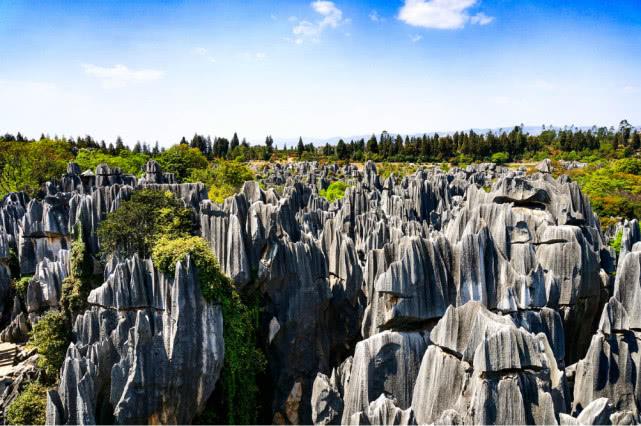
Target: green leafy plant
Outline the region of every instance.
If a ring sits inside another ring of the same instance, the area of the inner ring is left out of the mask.
[[[347,184],[341,181],[335,181],[330,184],[327,189],[322,189],[319,193],[320,196],[326,199],[330,202],[334,202],[335,201],[343,198],[345,194],[346,189],[349,188]]]
[[[90,169],[93,170],[100,164],[106,164],[111,167],[119,167],[123,173],[139,176],[143,173],[144,166],[149,159],[149,155],[142,153],[134,153],[127,150],[121,150],[117,155],[113,155],[103,152],[98,149],[90,149],[84,148],[79,150],[77,155],[75,161],[82,170]]]
[[[615,236],[614,240],[612,241],[611,246],[615,251],[617,255],[619,255],[621,250],[623,233],[622,229],[620,229]]]
[[[124,256],[130,256],[137,252],[143,258],[148,257],[155,243],[161,235],[182,235],[190,232],[192,227],[191,210],[185,207],[182,201],[177,199],[171,192],[166,192],[150,189],[144,189],[134,192],[130,200],[123,201],[119,207],[108,215],[106,220],[102,221],[98,230],[98,235],[102,252],[107,255],[115,252]]]
[[[31,331],[28,346],[36,348],[39,355],[37,364],[44,372],[48,381],[53,382],[57,379],[59,371],[63,363],[66,351],[70,341],[69,326],[64,315],[61,311],[51,310],[40,318]]]
[[[197,270],[201,292],[207,301],[221,303],[224,325],[225,359],[220,385],[223,390],[224,400],[222,404],[227,418],[217,417],[213,423],[220,423],[225,421],[230,424],[251,424],[256,422],[256,411],[258,395],[257,376],[264,370],[266,363],[264,355],[256,346],[256,330],[259,312],[258,303],[254,300],[249,306],[245,304],[229,279],[221,272],[218,262],[205,241],[199,237],[186,237],[174,238],[162,237],[154,247],[152,257],[155,265],[161,270],[167,273],[175,273],[176,262],[182,262],[189,256]]]
[[[509,154],[505,152],[498,152],[491,155],[491,162],[498,164],[503,164],[508,162],[509,160]]]
[[[16,293],[23,301],[26,300],[26,297],[28,286],[32,278],[32,276],[24,276],[14,282],[14,286]]]
[[[6,424],[17,425],[41,425],[45,424],[46,418],[46,406],[47,400],[45,387],[38,383],[28,383],[24,389],[8,406],[6,412]]]
[[[171,147],[159,155],[156,159],[165,172],[174,173],[177,179],[181,182],[189,176],[194,169],[203,169],[207,167],[208,163],[206,158],[199,149],[190,147],[183,144],[179,144]]]
[[[235,194],[240,190],[244,182],[253,180],[255,176],[254,172],[245,164],[237,161],[230,161],[220,160],[215,162],[209,167],[205,169],[199,169],[193,170],[188,180],[191,182],[203,182],[208,186],[209,190],[208,195],[210,200],[221,204],[226,198]]]

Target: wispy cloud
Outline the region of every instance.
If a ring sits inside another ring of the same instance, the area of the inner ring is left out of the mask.
[[[410,25],[420,27],[438,29],[462,29],[467,23],[478,25],[488,25],[495,19],[482,12],[470,15],[469,10],[477,4],[479,0],[405,0],[404,4],[400,10],[398,15],[398,19]]]
[[[208,62],[213,63],[217,62],[214,56],[210,54],[209,50],[203,47],[194,47],[196,48],[192,49],[192,53],[206,60]]]
[[[410,40],[414,43],[416,43],[422,40],[423,36],[419,34],[415,34],[410,36]]]
[[[126,66],[121,64],[117,64],[111,67],[103,67],[92,64],[81,64],[82,67],[86,74],[99,79],[102,83],[104,87],[112,88],[117,87],[123,87],[132,82],[152,81],[161,79],[164,75],[163,71],[151,69],[131,69]]]
[[[382,22],[385,20],[379,14],[377,10],[372,10],[369,14],[368,16],[371,21],[377,23]]]
[[[470,17],[470,23],[483,26],[489,24],[493,22],[495,18],[487,15],[482,12],[480,12]]]
[[[343,18],[342,10],[337,7],[334,2],[325,0],[317,0],[309,4],[312,8],[321,18],[314,22],[303,20],[298,21],[295,17],[294,21],[298,23],[291,29],[294,36],[294,43],[301,44],[306,40],[318,41],[321,34],[326,28],[336,28],[340,25],[350,21],[347,19]]]
[[[640,86],[632,85],[627,85],[622,88],[624,93],[627,94],[634,94],[641,93],[641,88]]]

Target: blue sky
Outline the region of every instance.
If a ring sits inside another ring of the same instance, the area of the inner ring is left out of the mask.
[[[402,133],[525,125],[613,125],[623,118],[641,125],[641,3],[637,0],[598,1],[500,0],[298,1],[135,1],[50,1],[44,2],[0,0],[0,132],[22,132],[34,137],[43,132],[61,135],[89,134],[110,141],[120,134],[130,145],[139,140],[168,145],[195,132],[228,137],[235,131],[258,144],[270,133],[276,140],[303,136],[308,139],[365,134],[385,130]]]

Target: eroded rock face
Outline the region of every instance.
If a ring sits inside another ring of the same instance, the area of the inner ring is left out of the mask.
[[[158,423],[188,423],[201,411],[213,391],[223,364],[224,350],[221,307],[205,301],[200,292],[195,269],[189,260],[177,264],[174,277],[157,271],[150,261],[134,257],[124,262],[119,263],[103,285],[92,291],[89,297],[90,309],[78,317],[74,326],[77,342],[69,347],[61,372],[61,381],[57,392],[49,392],[48,417],[55,424],[93,424],[97,422],[114,421],[121,424]]]
[[[551,162],[543,162],[533,177],[491,163],[452,169],[424,168],[409,176],[382,178],[370,161],[362,168],[312,163],[270,164],[258,172],[263,185],[251,181],[220,205],[209,201],[203,184],[180,184],[150,161],[141,180],[102,165],[90,174],[71,164],[60,184],[45,185],[46,198],[31,201],[23,194],[11,194],[0,204],[0,296],[7,278],[9,250],[16,252],[23,273],[35,274],[24,303],[5,301],[9,324],[0,335],[3,339],[23,337],[40,314],[58,307],[61,283],[68,265],[64,254],[79,227],[92,254],[101,249],[96,232],[101,221],[136,190],[150,188],[173,192],[193,211],[196,224],[225,271],[240,291],[259,295],[261,308],[259,339],[268,360],[269,387],[260,395],[271,412],[264,422],[390,424],[543,423],[638,420],[637,390],[639,313],[640,233],[636,222],[625,223],[620,258],[607,248],[587,197],[568,178],[553,179]],[[189,422],[210,395],[222,364],[220,313],[187,290],[195,279],[191,265],[181,265],[181,276],[165,277],[148,262],[136,258],[108,263],[104,284],[89,295],[91,308],[74,320],[75,344],[69,348],[58,391],[49,394],[50,423],[137,422]],[[349,183],[344,197],[331,203],[319,196],[336,179]],[[185,395],[197,396],[185,403]]]

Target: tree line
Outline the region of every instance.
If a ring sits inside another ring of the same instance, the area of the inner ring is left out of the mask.
[[[189,140],[183,136],[178,144],[197,149],[209,160],[218,159],[229,159],[242,161],[257,160],[275,160],[290,157],[306,160],[317,160],[322,159],[348,161],[365,161],[430,162],[515,161],[540,157],[581,157],[596,155],[605,158],[628,156],[641,149],[640,132],[623,119],[617,127],[593,127],[586,130],[572,127],[560,129],[543,127],[537,135],[525,133],[523,126],[516,126],[510,130],[490,131],[484,134],[469,130],[450,134],[394,135],[384,131],[379,135],[373,134],[370,138],[346,141],[341,138],[337,143],[320,146],[305,142],[300,137],[298,143],[290,147],[285,144],[278,148],[271,136],[267,136],[263,145],[250,145],[245,138],[241,140],[235,132],[231,139],[196,134]],[[125,151],[135,154],[142,153],[154,158],[166,151],[157,142],[152,146],[146,143],[137,142],[130,148],[119,136],[114,143],[98,142],[90,136],[74,138],[53,138],[68,143],[72,154],[76,154],[82,149],[97,150],[108,155],[119,155]],[[8,134],[0,137],[0,142],[34,142],[19,133],[15,136]],[[40,140],[50,139],[42,135]]]

